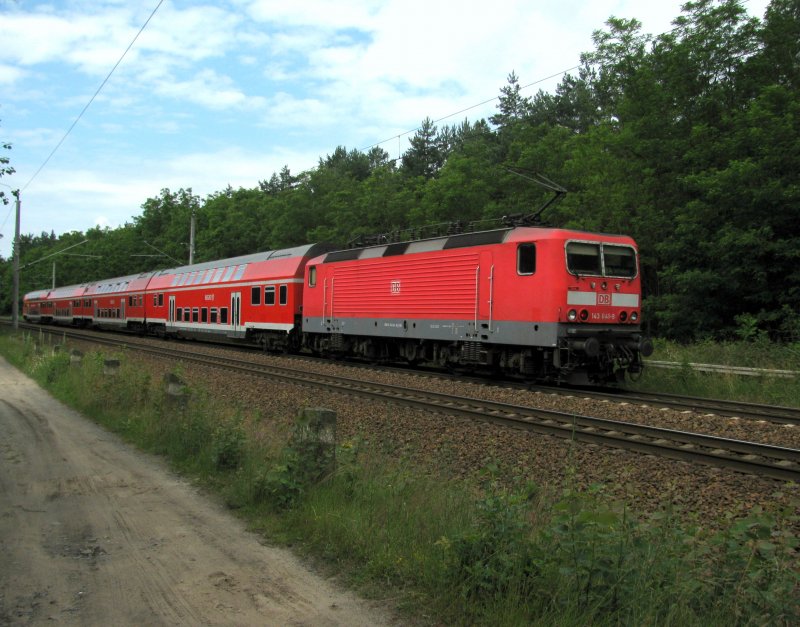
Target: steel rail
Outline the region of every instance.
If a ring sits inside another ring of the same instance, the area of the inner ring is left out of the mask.
[[[166,357],[213,367],[219,367],[245,374],[306,386],[310,385],[341,393],[352,394],[384,402],[392,402],[428,411],[436,411],[592,444],[614,447],[689,462],[730,469],[782,481],[800,481],[800,450],[724,438],[556,411],[455,396],[400,386],[370,382],[344,377],[316,373],[294,368],[258,364],[232,357],[193,353],[178,349],[134,344],[137,350],[159,357]],[[100,337],[101,344],[130,345],[126,340]]]
[[[531,388],[545,390],[559,394],[567,394],[589,398],[604,399],[616,402],[626,402],[642,405],[663,407],[677,410],[690,411],[753,420],[761,420],[783,425],[788,424],[800,426],[800,408],[759,404],[747,402],[721,399],[708,399],[670,394],[620,391],[615,393],[595,391],[555,391],[551,388]]]
[[[592,399],[599,399],[672,409],[680,411],[687,411],[752,420],[761,420],[775,424],[800,426],[800,408],[769,405],[737,401],[645,392],[633,392],[622,390],[612,392],[588,389],[579,389],[517,383],[506,381],[499,384],[505,386],[558,395]],[[36,325],[23,324],[24,327],[71,337],[84,337],[93,341],[101,342],[97,334],[76,329],[60,329],[56,331]],[[473,381],[485,384],[490,384],[487,380],[460,376],[456,377],[425,371],[426,376],[436,376],[440,378]],[[418,371],[399,368],[384,368],[385,370],[419,374]],[[223,346],[234,347],[234,343]],[[353,367],[359,364],[348,363]]]

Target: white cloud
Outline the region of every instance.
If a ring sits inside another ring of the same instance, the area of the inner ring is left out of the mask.
[[[95,224],[119,226],[141,212],[141,204],[164,188],[190,187],[201,196],[232,186],[252,187],[287,164],[294,173],[312,167],[339,145],[360,149],[388,139],[382,146],[394,157],[405,149],[408,135],[425,117],[438,119],[497,96],[509,72],[515,70],[522,86],[578,64],[580,53],[592,49],[591,34],[612,15],[643,20],[645,33],[665,30],[680,11],[681,0],[647,3],[631,0],[498,0],[490,4],[476,0],[306,0],[294,3],[283,0],[218,0],[201,4],[191,0],[165,1],[56,156],[23,194],[23,230],[27,232],[84,230]],[[28,0],[4,4],[0,19],[0,83],[3,87],[0,136],[13,142],[12,162],[18,173],[2,183],[23,186],[62,137],[149,16],[154,6],[120,0]],[[445,119],[439,126],[492,115],[494,102]],[[746,9],[760,17],[768,0],[749,0]],[[3,255],[8,255],[10,237],[0,240]],[[550,91],[558,77],[540,85]],[[533,96],[540,84],[525,92]]]
[[[250,98],[235,86],[229,77],[221,75],[211,70],[201,70],[191,80],[181,81],[172,81],[164,80],[158,83],[155,88],[158,94],[180,101],[198,104],[213,109],[226,109],[246,106],[257,108],[263,105],[264,101],[261,97]]]
[[[4,63],[0,63],[0,84],[10,85],[19,81],[25,76],[25,72],[20,68]]]

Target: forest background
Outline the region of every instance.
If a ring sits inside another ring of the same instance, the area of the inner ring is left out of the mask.
[[[187,264],[191,213],[197,217],[195,263],[324,240],[342,246],[366,236],[443,223],[465,223],[536,212],[553,194],[530,180],[541,174],[570,192],[541,215],[545,225],[633,235],[640,248],[646,325],[651,334],[680,341],[761,337],[800,342],[800,1],[772,0],[763,20],[748,17],[738,0],[701,0],[685,4],[671,31],[655,37],[642,32],[638,20],[612,18],[594,37],[595,50],[583,54],[577,75],[565,75],[554,92],[523,96],[513,70],[500,91],[497,113],[486,120],[439,127],[426,117],[400,159],[394,161],[381,147],[361,151],[339,146],[309,170],[292,174],[288,166],[259,182],[256,188],[223,189],[201,200],[191,189],[168,190],[142,202],[142,213],[120,228],[21,236],[21,293],[51,287],[52,264],[33,262],[87,239],[78,256],[57,255],[57,286]],[[0,312],[11,312],[12,261],[0,258]],[[6,144],[0,154],[0,170],[6,172],[14,165]]]

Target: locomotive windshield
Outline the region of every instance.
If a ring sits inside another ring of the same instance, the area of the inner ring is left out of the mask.
[[[636,262],[635,253],[633,249],[627,246],[621,246],[608,244],[604,244],[602,248],[605,273],[606,276],[629,278],[633,278],[636,274]]]
[[[570,273],[578,275],[618,277],[623,278],[633,278],[636,274],[636,260],[634,248],[628,246],[587,242],[573,242],[566,243],[567,268]]]

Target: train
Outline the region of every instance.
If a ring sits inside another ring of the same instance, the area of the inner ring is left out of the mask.
[[[642,306],[638,248],[632,237],[549,227],[512,225],[493,229],[374,243],[340,249],[321,244],[311,244],[32,292],[23,297],[23,316],[26,321],[130,331],[164,337],[245,342],[273,351],[435,367],[460,372],[483,372],[542,382],[597,385],[616,384],[643,371],[643,358],[652,354],[653,345],[642,329]]]

